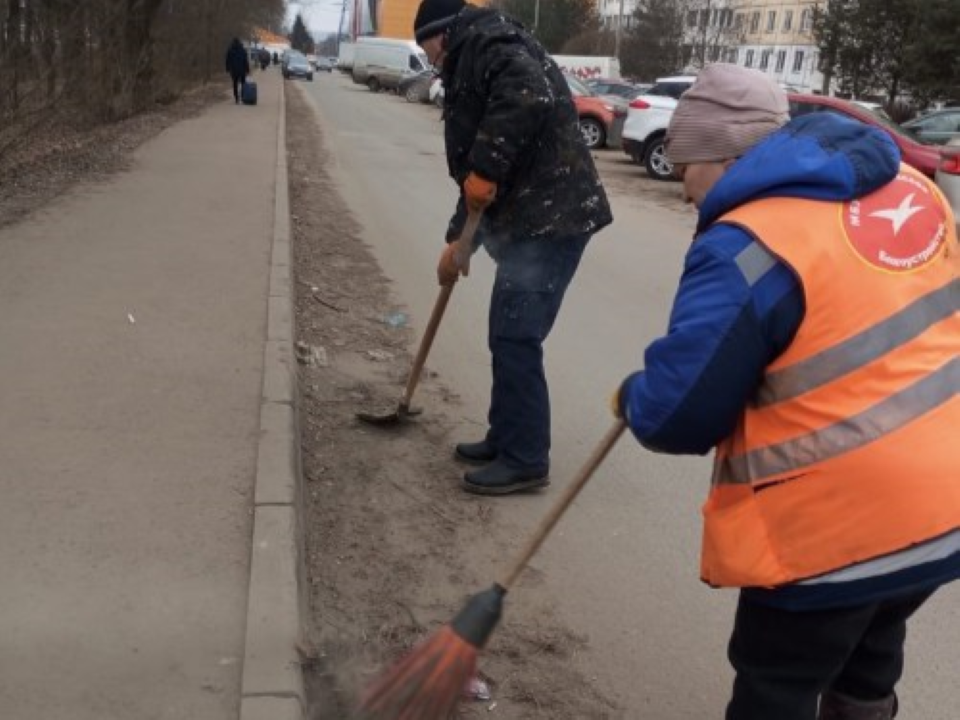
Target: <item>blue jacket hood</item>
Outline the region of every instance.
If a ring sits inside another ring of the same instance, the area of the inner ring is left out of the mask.
[[[881,130],[830,112],[818,112],[796,118],[751,149],[729,168],[705,198],[699,214],[698,233],[724,214],[747,202],[767,197],[792,197],[821,200],[844,201],[865,196],[893,180],[899,170],[900,152],[893,140]]]

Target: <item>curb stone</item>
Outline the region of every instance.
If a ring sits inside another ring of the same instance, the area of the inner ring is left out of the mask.
[[[281,83],[277,147],[275,210],[271,260],[257,467],[255,480],[254,519],[240,708],[240,720],[303,720],[306,706],[302,669],[296,647],[301,636],[301,619],[305,601],[303,583],[303,540],[300,494],[302,489],[297,414],[297,377],[293,346],[292,256],[286,149],[284,87]]]

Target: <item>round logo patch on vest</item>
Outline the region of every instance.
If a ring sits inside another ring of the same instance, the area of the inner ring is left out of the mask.
[[[845,203],[842,208],[842,225],[849,244],[858,255],[871,265],[882,270],[901,273],[915,271],[932,261],[944,249],[946,237],[946,215],[938,199],[924,181],[902,171],[895,180],[868,196]]]

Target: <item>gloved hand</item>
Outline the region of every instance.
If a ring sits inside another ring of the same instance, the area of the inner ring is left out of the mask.
[[[624,419],[624,409],[623,404],[626,393],[626,386],[632,377],[632,375],[627,377],[613,393],[610,398],[610,409],[615,418],[620,419]]]
[[[469,255],[467,253],[465,263],[460,253],[459,240],[450,242],[446,245],[440,257],[437,268],[437,275],[440,286],[452,285],[457,282],[461,274],[465,277],[469,275]]]
[[[614,417],[622,420],[623,416],[621,405],[621,394],[622,388],[617,388],[611,396],[609,401],[610,409]]]
[[[495,199],[497,191],[497,184],[478,175],[474,172],[470,172],[463,184],[463,188],[465,200],[468,209],[472,212],[480,212],[486,209]]]

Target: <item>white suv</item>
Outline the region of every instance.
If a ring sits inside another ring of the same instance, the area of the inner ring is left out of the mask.
[[[644,165],[649,175],[656,180],[669,180],[673,178],[672,167],[666,158],[663,145],[664,139],[671,117],[679,98],[695,81],[695,76],[684,75],[672,77],[659,78],[650,90],[633,100],[629,105],[627,117],[622,134],[622,148],[636,163]]]

